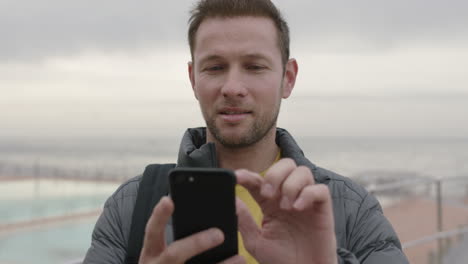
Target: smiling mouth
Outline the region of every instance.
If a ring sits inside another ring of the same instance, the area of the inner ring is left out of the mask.
[[[237,115],[250,114],[253,112],[251,111],[241,107],[224,107],[219,109],[218,113],[222,115]]]
[[[249,115],[253,113],[252,111],[236,108],[227,108],[223,109],[220,109],[222,110],[218,112],[224,122],[232,124],[237,124],[241,122],[246,119]]]
[[[253,113],[250,111],[221,111],[220,114],[225,115],[236,115],[249,114]]]

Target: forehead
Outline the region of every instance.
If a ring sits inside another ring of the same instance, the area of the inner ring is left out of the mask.
[[[279,57],[280,59],[281,54],[278,43],[278,34],[275,25],[271,19],[263,17],[235,17],[233,18],[210,18],[206,19],[200,24],[195,37],[195,45],[194,54],[195,58],[213,54],[226,52],[233,53],[264,53],[269,56]]]

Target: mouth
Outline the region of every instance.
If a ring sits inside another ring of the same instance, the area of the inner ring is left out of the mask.
[[[231,108],[230,109],[226,108],[218,112],[222,115],[237,115],[246,114],[250,114],[253,112],[251,111],[241,109],[237,109]]]
[[[252,111],[244,109],[238,108],[224,108],[219,111],[219,114],[224,121],[228,123],[239,123],[253,113]]]

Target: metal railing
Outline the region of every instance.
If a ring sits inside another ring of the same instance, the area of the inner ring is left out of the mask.
[[[403,249],[405,249],[417,246],[437,240],[441,240],[450,238],[461,235],[468,234],[468,227],[463,227],[465,228],[459,228],[446,231],[440,232],[427,236],[422,237],[418,239],[406,242],[402,244]]]
[[[400,182],[395,182],[383,184],[376,186],[371,186],[368,188],[370,193],[377,195],[380,193],[384,193],[401,188],[408,188],[408,186],[419,186],[426,185],[427,187],[434,186],[435,188],[436,212],[436,233],[403,243],[403,248],[406,249],[418,246],[427,243],[437,241],[437,253],[430,252],[429,263],[442,264],[443,257],[447,250],[447,245],[451,242],[445,243],[443,241],[448,241],[455,236],[460,236],[468,234],[468,227],[462,227],[446,231],[443,231],[444,222],[443,215],[443,184],[449,182],[466,182],[464,196],[468,198],[468,176],[456,176],[458,177],[441,178],[429,177],[407,180]],[[428,191],[431,188],[427,188]]]

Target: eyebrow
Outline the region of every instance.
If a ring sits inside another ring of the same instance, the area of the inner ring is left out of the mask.
[[[242,55],[241,58],[246,59],[261,59],[267,61],[268,63],[272,63],[271,59],[264,55],[260,53],[249,53],[251,54]],[[200,65],[208,61],[218,60],[222,60],[225,58],[222,56],[214,54],[203,57],[199,60]]]
[[[261,53],[252,53],[244,55],[243,54],[242,58],[249,59],[258,60],[262,60],[266,62],[266,63],[270,65],[274,64],[272,58]]]
[[[199,64],[202,64],[208,61],[216,60],[220,60],[224,58],[222,56],[213,54],[214,55],[209,55],[205,57],[203,57],[199,60]]]
[[[241,56],[244,58],[255,59],[263,59],[269,61],[268,57],[260,53],[252,53],[250,54],[245,55]]]

